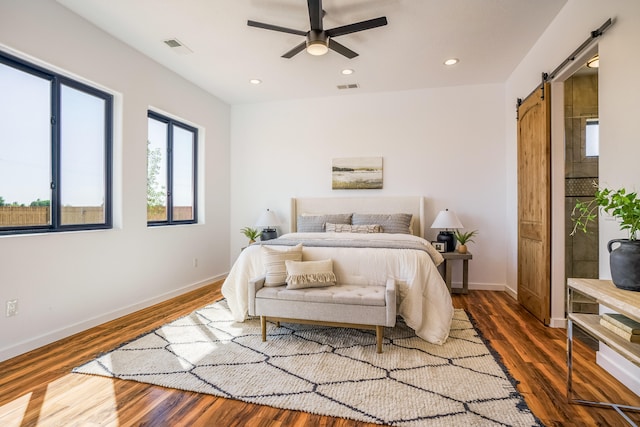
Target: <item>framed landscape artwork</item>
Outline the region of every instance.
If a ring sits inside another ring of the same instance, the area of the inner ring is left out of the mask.
[[[383,189],[383,174],[382,157],[355,157],[353,158],[334,158],[332,162],[332,189]]]

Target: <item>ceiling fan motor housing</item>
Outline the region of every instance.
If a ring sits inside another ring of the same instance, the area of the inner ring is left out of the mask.
[[[310,30],[307,34],[307,44],[311,44],[319,42],[326,44],[327,44],[328,38],[325,33],[324,31],[314,30]]]

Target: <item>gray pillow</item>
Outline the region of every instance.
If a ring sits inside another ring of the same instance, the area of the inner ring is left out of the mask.
[[[407,234],[412,234],[410,229],[412,214],[405,213],[389,214],[362,214],[354,213],[352,217],[352,225],[380,224],[384,233]]]
[[[352,213],[347,214],[338,214],[316,215],[298,215],[297,220],[297,232],[325,232],[325,225],[327,222],[335,224],[351,224]]]

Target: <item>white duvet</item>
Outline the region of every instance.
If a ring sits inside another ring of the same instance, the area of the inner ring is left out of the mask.
[[[412,249],[360,248],[342,247],[319,247],[303,246],[303,261],[312,260],[332,259],[338,283],[359,284],[384,284],[388,278],[394,278],[397,282],[398,313],[418,336],[433,344],[443,344],[448,337],[453,315],[452,301],[447,287],[437,269],[436,264],[442,263],[442,256],[425,240],[416,236],[396,234],[318,233],[292,233],[283,235],[278,239],[305,240],[313,239],[329,242],[333,239],[351,239],[374,240],[387,239],[423,242],[428,252]],[[244,249],[233,266],[222,287],[222,294],[226,299],[235,320],[241,322],[247,318],[248,310],[248,280],[264,274],[260,244],[255,244]]]

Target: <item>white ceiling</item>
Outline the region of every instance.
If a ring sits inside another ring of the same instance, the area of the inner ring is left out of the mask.
[[[387,16],[389,25],[335,38],[339,42],[360,54],[351,60],[332,51],[317,58],[303,51],[289,60],[280,56],[305,39],[300,36],[250,27],[245,22],[249,19],[304,31],[310,29],[306,0],[57,0],[63,5],[114,36],[230,104],[237,104],[363,93],[504,82],[568,0],[324,0],[324,28],[327,29],[381,16]],[[194,52],[187,55],[178,54],[162,41],[176,37]],[[445,67],[442,62],[449,57],[459,58],[460,62],[452,67]],[[359,83],[359,89],[338,90],[337,85]],[[347,77],[339,72],[346,67],[356,71]],[[261,85],[252,85],[248,81],[254,78],[262,80]]]

